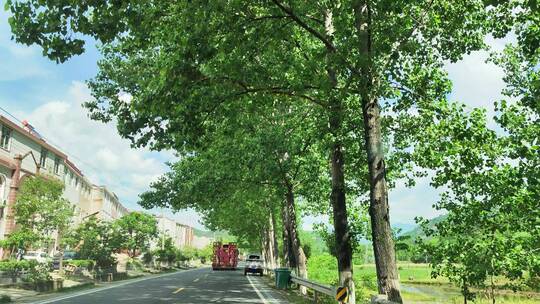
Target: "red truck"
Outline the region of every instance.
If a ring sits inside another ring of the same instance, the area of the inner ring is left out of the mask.
[[[239,251],[236,243],[232,243],[224,244],[221,242],[214,242],[213,246],[214,250],[214,253],[212,267],[213,270],[236,270],[238,262],[238,257]]]

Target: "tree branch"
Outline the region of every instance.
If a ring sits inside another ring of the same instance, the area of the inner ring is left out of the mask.
[[[301,27],[313,35],[317,38],[329,49],[333,51],[336,51],[336,47],[322,34],[313,28],[303,21],[296,15],[294,13],[291,8],[287,7],[284,5],[278,0],[272,0],[272,1],[278,8],[284,12],[289,16]]]

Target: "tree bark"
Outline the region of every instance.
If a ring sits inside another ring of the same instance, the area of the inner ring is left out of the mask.
[[[275,267],[279,267],[280,263],[279,252],[279,248],[277,236],[276,231],[276,219],[275,212],[272,212],[271,215],[272,231],[273,247],[273,253],[275,261]]]
[[[362,57],[361,68],[361,78],[359,90],[362,101],[365,146],[367,154],[369,172],[370,192],[370,203],[369,212],[371,220],[372,238],[376,267],[379,293],[387,295],[390,301],[402,303],[400,291],[399,278],[395,257],[395,250],[391,230],[389,215],[388,192],[386,181],[386,174],[380,117],[380,107],[374,89],[374,78],[372,57],[371,12],[368,0],[358,0],[355,4],[354,9],[359,40],[359,50]]]
[[[59,230],[57,233],[57,239],[58,245],[57,245],[60,256],[59,257],[59,275],[62,276],[63,276],[64,272],[63,267],[64,247],[65,246],[62,246],[60,241],[62,236],[61,230],[60,232]]]
[[[369,212],[371,220],[372,238],[377,274],[379,293],[388,295],[389,300],[395,302],[402,303],[400,292],[399,277],[396,264],[394,243],[392,237],[389,215],[388,192],[386,183],[384,155],[381,135],[380,114],[380,109],[377,100],[371,99],[363,103],[363,110],[365,134],[365,143],[368,156],[368,161],[370,185],[370,203]]]
[[[296,262],[293,255],[292,251],[292,247],[290,237],[290,231],[288,217],[288,209],[285,203],[282,207],[282,211],[283,233],[283,254],[284,258],[283,262],[285,267],[296,268]]]
[[[265,227],[261,233],[261,245],[262,251],[261,249],[262,256],[262,260],[266,262],[269,261],[269,257],[268,253],[269,251],[268,244],[269,244],[267,236],[268,236],[268,234],[267,227]]]
[[[355,303],[355,285],[353,279],[352,250],[350,239],[346,201],[345,177],[344,166],[344,153],[341,138],[343,119],[343,109],[341,100],[331,97],[329,105],[329,126],[333,139],[331,154],[331,170],[332,186],[330,199],[333,212],[334,231],[336,239],[336,250],[338,263],[339,281],[341,286],[347,286],[349,293],[348,303]],[[327,70],[328,78],[332,88],[336,88],[338,83],[335,71],[332,64],[330,56],[334,51],[333,49],[327,49]],[[325,24],[325,33],[329,40],[333,40],[333,35],[334,29],[332,12],[326,9],[324,18]]]
[[[344,159],[342,143],[336,134],[332,147],[331,164],[332,190],[331,191],[331,203],[333,210],[334,231],[336,239],[336,250],[338,262],[339,279],[340,285],[348,287],[349,291],[349,303],[355,303],[355,287],[353,279],[352,256],[352,250],[350,242],[350,234],[348,224],[344,175]],[[337,106],[331,114],[330,125],[332,129],[337,130],[341,127],[341,115],[340,104],[335,104]]]
[[[290,230],[290,239],[294,255],[297,262],[296,268],[297,266],[298,275],[302,278],[307,278],[307,260],[304,252],[302,248],[297,229],[295,204],[294,197],[294,193],[290,184],[288,184],[287,187],[286,203],[287,209],[289,226]],[[308,292],[304,286],[300,288],[302,294],[306,294]]]
[[[268,226],[266,230],[267,249],[267,254],[268,258],[267,262],[267,266],[272,269],[276,268],[277,263],[275,253],[275,247],[274,249],[275,241],[275,235],[273,223],[273,212],[270,212],[270,216],[268,220]]]

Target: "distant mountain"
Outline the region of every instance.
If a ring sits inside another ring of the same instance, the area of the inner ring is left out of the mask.
[[[412,223],[394,223],[391,225],[393,229],[401,229],[401,234],[403,234],[417,228],[417,225]]]
[[[402,234],[406,236],[410,236],[412,240],[417,239],[415,238],[420,237],[425,236],[424,232],[423,232],[421,227],[415,224],[414,228]],[[444,220],[447,216],[448,215],[441,215],[429,220],[429,222],[428,227],[432,228],[438,223],[439,223]]]
[[[224,231],[217,231],[217,232],[201,230],[202,229],[193,228],[194,232],[194,235],[197,237],[203,237],[215,239],[228,239],[231,237],[228,232]]]
[[[300,232],[299,230],[300,237],[303,244],[308,243],[311,245],[312,255],[319,255],[323,253],[328,252],[328,249],[325,242],[318,232],[314,231],[310,231],[302,230]]]

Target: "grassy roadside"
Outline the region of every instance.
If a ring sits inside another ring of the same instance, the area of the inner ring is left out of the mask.
[[[431,278],[431,270],[428,264],[398,263],[398,269],[402,286],[402,293],[406,303],[428,303],[451,304],[463,303],[463,299],[458,289],[454,286],[445,278]],[[354,265],[354,274],[357,290],[357,303],[367,303],[371,295],[377,293],[377,286],[375,265],[372,264]],[[308,260],[308,273],[311,280],[331,285],[337,285],[337,267],[335,258],[328,256],[318,256]],[[506,303],[527,304],[540,303],[540,293],[532,292],[522,292],[514,293],[513,291],[500,288],[497,292],[496,303],[508,304]],[[485,304],[491,303],[491,299],[488,299],[482,291],[478,291],[477,299],[471,303]],[[503,286],[506,282],[503,280],[499,280],[498,285]]]

